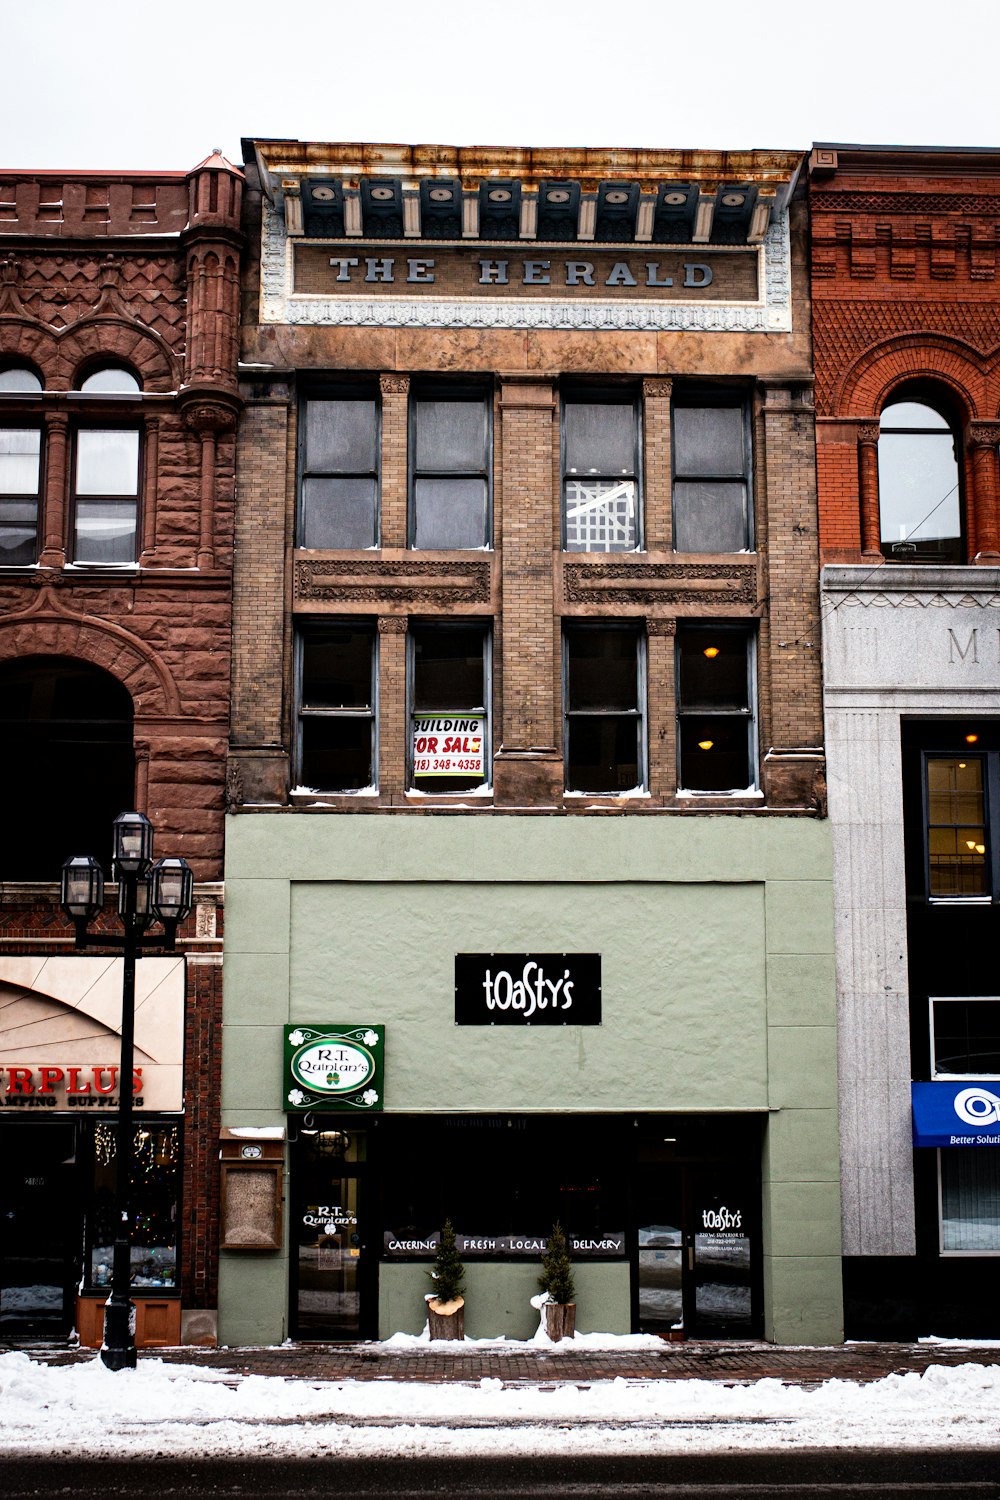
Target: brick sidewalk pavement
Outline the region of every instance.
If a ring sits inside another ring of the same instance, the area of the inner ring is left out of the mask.
[[[704,1379],[736,1384],[767,1377],[795,1384],[814,1385],[831,1378],[870,1382],[892,1373],[921,1372],[931,1365],[1000,1364],[1000,1348],[918,1344],[851,1344],[821,1348],[742,1343],[664,1343],[661,1350],[552,1352],[514,1347],[509,1350],[476,1348],[446,1353],[437,1349],[393,1351],[376,1344],[327,1345],[303,1344],[261,1348],[180,1348],[144,1351],[140,1356],[238,1374],[257,1374],[309,1380],[394,1380],[479,1382],[482,1378],[496,1378],[507,1384],[549,1385],[562,1382],[583,1383],[620,1377],[636,1380],[665,1379]],[[95,1357],[92,1351],[35,1347],[26,1351],[50,1364],[72,1363]]]

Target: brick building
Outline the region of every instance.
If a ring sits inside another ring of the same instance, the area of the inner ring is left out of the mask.
[[[75,1323],[84,1339],[97,1338],[110,1267],[110,1181],[121,991],[121,959],[77,954],[58,903],[59,869],[67,856],[87,852],[108,861],[113,817],[135,807],[155,824],[158,854],[184,856],[195,870],[196,914],[182,931],[179,958],[145,957],[138,966],[136,1187],[132,1261],[140,1343],[212,1338],[216,1295],[218,1114],[224,774],[228,718],[242,174],[216,153],[189,173],[0,172],[0,745],[8,798],[0,856],[0,1152],[4,1233],[0,1264],[0,1337],[64,1335]],[[111,892],[105,920],[116,932]]]
[[[993,1288],[1000,1243],[1000,1003],[997,980],[1000,782],[1000,611],[1000,381],[997,273],[1000,155],[992,151],[818,146],[810,161],[813,312],[828,768],[835,857],[843,1220],[846,1329],[853,1336],[998,1333],[1000,1325]]]
[[[233,1343],[420,1329],[428,1261],[446,1215],[469,1263],[468,1333],[526,1333],[540,1247],[557,1216],[571,1235],[581,1326],[835,1340],[841,1329],[830,867],[822,743],[812,378],[804,205],[797,154],[559,151],[337,145],[261,140],[246,143],[248,267],[244,288],[229,806],[223,1119],[233,1163],[222,1222],[220,1336]],[[273,1167],[288,1171],[284,1233],[274,1217]]]

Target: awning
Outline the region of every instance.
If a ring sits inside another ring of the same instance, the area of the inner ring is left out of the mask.
[[[959,1081],[913,1082],[911,1086],[913,1124],[913,1143],[915,1147],[947,1147],[1000,1146],[1000,1079],[978,1080],[964,1079]]]

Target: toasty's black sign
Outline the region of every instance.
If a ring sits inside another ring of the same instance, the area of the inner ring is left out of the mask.
[[[490,954],[457,954],[455,960],[455,1022],[459,1025],[597,1025],[601,1023],[601,955],[594,953],[547,953],[525,954],[494,953]]]

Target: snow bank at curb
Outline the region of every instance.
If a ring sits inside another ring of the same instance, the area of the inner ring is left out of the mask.
[[[700,1380],[613,1380],[519,1388],[488,1377],[479,1382],[316,1382],[258,1375],[236,1376],[144,1358],[135,1372],[109,1373],[98,1360],[56,1368],[36,1363],[20,1352],[0,1356],[0,1448],[7,1453],[112,1456],[148,1454],[363,1455],[475,1454],[644,1452],[664,1453],[725,1448],[1000,1445],[1000,1365],[931,1366],[924,1374],[893,1375],[867,1385],[834,1379],[811,1391],[770,1378],[739,1387]]]

